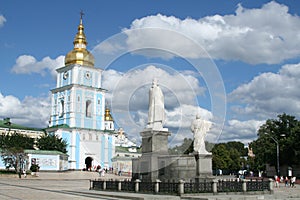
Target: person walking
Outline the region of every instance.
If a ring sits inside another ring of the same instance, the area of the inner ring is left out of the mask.
[[[291,179],[291,187],[295,187],[296,177],[294,175]]]
[[[275,187],[278,188],[279,186],[280,179],[279,176],[275,175],[274,180],[275,178]]]
[[[288,187],[289,178],[286,176],[285,179],[285,187]]]

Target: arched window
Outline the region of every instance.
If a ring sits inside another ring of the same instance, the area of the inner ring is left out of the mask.
[[[87,100],[86,103],[86,117],[91,117],[92,115],[92,109],[91,100]]]
[[[60,100],[59,109],[59,117],[63,117],[64,111],[64,100],[62,99]]]

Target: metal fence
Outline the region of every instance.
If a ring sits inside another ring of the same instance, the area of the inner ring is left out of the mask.
[[[191,182],[188,182],[184,183],[184,193],[211,193],[213,192],[212,187],[212,183],[211,181],[197,182],[189,181]]]
[[[154,192],[154,190],[155,182],[140,182],[139,185],[139,191],[144,192]]]
[[[262,180],[251,180],[247,182],[246,181],[247,187],[247,191],[262,191],[266,189],[267,189],[266,184],[263,183],[266,183]]]
[[[231,181],[223,180],[219,180],[217,186],[217,191],[220,192],[241,192],[243,191],[242,186],[242,182],[237,179],[235,180],[229,180]]]
[[[104,181],[92,181],[92,188],[95,190],[103,190],[103,187]]]
[[[91,184],[90,189],[97,190],[121,191],[128,192],[154,193],[180,194],[189,193],[213,193],[236,192],[241,192],[264,191],[268,191],[272,192],[273,188],[273,181],[264,179],[258,180],[241,180],[237,179],[235,180],[210,180],[199,182],[190,181],[190,182],[179,181],[179,182],[172,181],[162,182],[158,180],[155,182],[142,182],[139,180],[132,181],[128,180],[127,181],[113,180],[91,180]]]
[[[135,182],[131,181],[126,181],[122,182],[121,188],[122,186],[121,190],[131,192],[135,191]]]
[[[173,193],[177,194],[178,192],[178,182],[172,181],[173,182],[169,181],[168,181],[166,182],[160,182],[159,185],[159,192],[164,193],[175,194]]]
[[[106,181],[106,189],[109,190],[118,190],[118,185],[119,181],[113,180],[111,181]]]

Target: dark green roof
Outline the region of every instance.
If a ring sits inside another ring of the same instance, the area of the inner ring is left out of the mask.
[[[36,154],[51,155],[67,155],[59,151],[51,150],[33,150],[27,149],[23,151],[25,152],[23,153],[32,154]]]
[[[136,147],[137,151],[138,152],[129,152],[129,150],[127,150],[131,147],[126,147],[116,146],[115,149],[116,152],[122,152],[127,153],[125,152],[134,153],[141,153],[141,148]]]
[[[113,134],[116,132],[113,130],[105,130],[107,129],[103,130],[103,132],[107,132]]]
[[[115,131],[113,130],[105,130],[107,129],[103,130],[95,129],[86,128],[70,127],[69,125],[65,124],[60,124],[62,125],[58,125],[52,126],[47,128],[48,131],[50,131],[54,129],[60,129],[58,128],[69,129],[79,129],[79,130],[81,129],[95,131],[99,131],[113,135],[111,134],[115,134]]]
[[[2,128],[15,129],[26,130],[39,131],[43,131],[43,129],[37,128],[33,128],[20,125],[13,123],[11,123],[9,119],[3,119],[5,120],[0,120],[0,127]]]
[[[68,128],[66,129],[70,128],[69,125],[65,124],[60,124],[62,125],[57,125],[49,127],[50,128]]]
[[[129,161],[133,159],[137,159],[133,157],[124,157],[116,156],[114,157],[110,160],[115,161],[119,161],[117,160],[122,161]]]

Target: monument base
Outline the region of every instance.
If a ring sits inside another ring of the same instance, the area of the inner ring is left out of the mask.
[[[212,154],[210,153],[200,154],[202,153],[195,152],[194,155],[196,162],[196,174],[195,181],[197,182],[201,182],[208,179],[212,179],[213,178],[212,171]]]
[[[195,159],[193,155],[184,155],[180,156],[176,155],[165,155],[148,153],[144,153],[140,158],[133,159],[132,166],[133,172],[132,176],[133,180],[138,179],[145,181],[150,181],[154,182],[158,179],[162,181],[177,181],[182,180],[189,181],[194,180],[196,174],[195,173],[196,164]]]
[[[133,179],[139,178],[143,181],[155,181],[159,178],[162,171],[161,169],[165,167],[165,163],[169,161],[164,159],[158,159],[161,157],[168,157],[168,137],[171,133],[165,127],[160,130],[146,129],[139,134],[142,136],[142,155],[139,159],[134,159],[132,163],[133,174],[132,175]]]

